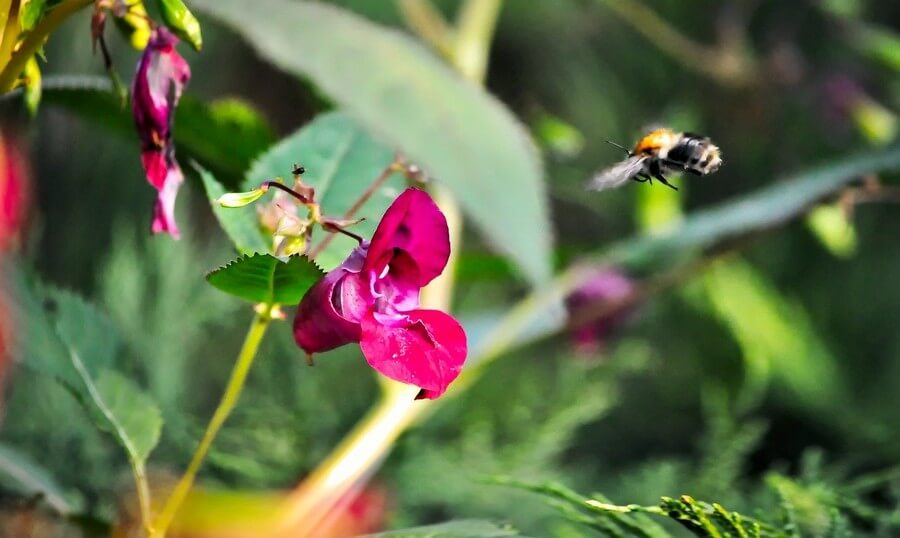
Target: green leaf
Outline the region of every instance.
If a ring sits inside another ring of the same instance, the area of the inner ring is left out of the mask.
[[[269,150],[255,162],[247,174],[246,190],[257,187],[266,180],[290,174],[294,163],[305,166],[304,182],[315,187],[317,200],[325,216],[342,217],[360,196],[394,159],[393,151],[370,136],[367,131],[347,114],[337,112],[322,115]],[[365,237],[371,237],[383,213],[405,185],[398,173],[376,191],[355,216],[368,219],[352,227],[354,232]],[[316,262],[327,271],[339,265],[356,244],[351,238],[339,234],[331,242],[328,248],[316,257]],[[313,238],[320,242],[321,235]]]
[[[39,372],[56,378],[71,392],[86,409],[99,428],[110,433],[126,451],[132,464],[142,464],[158,440],[162,423],[159,411],[154,402],[132,383],[114,372],[110,367],[118,351],[119,343],[114,327],[102,313],[79,297],[69,292],[52,289],[32,291],[18,272],[13,270],[12,276],[18,306],[24,320],[26,329],[20,344],[25,365]]]
[[[111,370],[104,370],[98,377],[94,388],[96,392],[94,399],[100,412],[106,420],[103,424],[103,429],[111,433],[134,459],[143,463],[158,442],[162,427],[162,417],[154,401],[130,380]]]
[[[22,33],[27,32],[34,28],[34,27],[43,15],[46,8],[46,0],[25,0],[21,5],[19,12],[19,22]]]
[[[271,128],[258,112],[245,102],[234,99],[227,99],[207,104],[187,93],[182,98],[176,111],[173,135],[176,144],[177,156],[182,160],[195,159],[217,176],[227,188],[238,187],[245,171],[256,156],[272,145],[276,139]],[[109,80],[104,77],[78,76],[55,76],[43,78],[43,104],[58,106],[121,135],[133,138],[137,147],[134,123],[130,110],[121,106]]]
[[[308,289],[324,275],[323,271],[305,256],[292,256],[285,263],[270,254],[256,254],[252,256],[243,256],[208,274],[207,279],[211,285],[222,291],[256,303],[275,304],[297,304]]]
[[[822,199],[844,187],[861,176],[882,171],[900,169],[900,146],[888,150],[864,154],[840,160],[777,182],[752,194],[686,216],[683,223],[664,232],[648,236],[640,236],[614,244],[597,257],[597,262],[615,264],[634,270],[666,267],[676,261],[699,251],[739,237],[779,226],[803,214]]]
[[[54,479],[49,472],[38,463],[33,461],[25,454],[6,444],[0,444],[0,475],[4,475],[15,484],[15,489],[28,496],[40,495],[44,501],[60,514],[69,515],[81,509],[82,499],[78,497],[72,499]]]
[[[480,88],[464,80],[417,41],[403,33],[370,22],[325,3],[287,0],[258,0],[250,10],[243,0],[195,0],[192,5],[213,15],[245,38],[262,56],[287,72],[311,78],[339,105],[449,189],[486,237],[517,264],[518,269],[534,283],[546,282],[552,272],[550,222],[540,159],[528,134],[504,106]]]
[[[407,529],[390,531],[368,535],[368,538],[484,538],[517,537],[523,536],[514,529],[505,525],[499,525],[489,521],[471,519],[473,520],[459,520]]]
[[[209,171],[194,162],[194,167],[202,181],[213,212],[222,227],[240,253],[249,255],[259,252],[267,252],[270,247],[260,227],[255,206],[232,208],[223,207],[216,201],[226,193],[225,189],[220,185]]]

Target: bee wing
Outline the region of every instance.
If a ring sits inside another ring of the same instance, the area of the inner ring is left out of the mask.
[[[588,190],[594,190],[598,191],[613,188],[620,186],[635,176],[642,171],[646,157],[632,156],[612,166],[597,173],[592,179],[588,185]]]

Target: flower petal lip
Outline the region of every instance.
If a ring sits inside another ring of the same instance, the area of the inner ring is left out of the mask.
[[[365,244],[356,248],[340,266],[331,271],[311,288],[307,292],[300,302],[293,326],[293,333],[298,346],[310,354],[331,350],[346,344],[359,341],[360,337],[360,319],[367,310],[373,299],[366,294],[366,288],[359,281],[359,273],[366,253]]]
[[[376,371],[394,380],[423,388],[421,398],[434,399],[442,395],[453,380],[459,375],[467,355],[467,338],[463,328],[452,316],[438,310],[414,310],[405,313],[404,318],[386,324],[372,312],[362,320],[360,346],[367,361]]]
[[[389,267],[390,274],[396,281],[422,288],[441,273],[448,262],[450,252],[449,231],[446,219],[438,207],[426,192],[419,189],[409,188],[399,195],[386,211],[373,235],[363,272],[381,275],[385,267]],[[397,251],[405,252],[413,263],[407,263],[394,267],[391,263],[396,257]]]

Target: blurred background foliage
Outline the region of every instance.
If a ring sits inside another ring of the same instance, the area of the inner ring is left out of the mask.
[[[849,221],[838,197],[805,220],[774,230],[714,264],[694,267],[672,285],[635,305],[623,326],[588,354],[578,351],[566,335],[554,336],[493,361],[473,386],[403,438],[373,480],[385,492],[384,525],[394,529],[460,518],[481,518],[512,523],[524,536],[614,535],[607,525],[581,519],[537,494],[490,483],[490,477],[510,477],[533,484],[549,481],[602,496],[616,504],[657,505],[661,496],[690,495],[746,514],[790,512],[806,537],[853,528],[862,535],[895,536],[900,532],[900,431],[900,295],[898,231],[896,172],[883,174],[880,195],[861,194]],[[900,103],[900,4],[887,0],[597,0],[509,1],[502,8],[485,85],[529,127],[543,152],[559,268],[633,235],[658,235],[694,211],[770,185],[781,178],[869,149],[896,146]],[[203,273],[233,257],[194,176],[178,198],[183,240],[146,236],[151,194],[140,168],[136,136],[108,107],[52,90],[56,75],[103,74],[102,61],[91,53],[86,12],[57,32],[46,46],[44,104],[32,124],[18,116],[34,171],[35,209],[24,255],[41,279],[88,296],[108,314],[125,344],[117,363],[156,399],[167,426],[149,471],[164,477],[187,461],[222,388],[252,312],[202,281]],[[314,467],[366,410],[377,393],[376,383],[354,348],[341,348],[307,367],[285,324],[274,325],[235,414],[225,427],[202,473],[203,484],[229,489],[289,488]],[[326,93],[271,66],[234,34],[199,12],[205,35],[203,53],[181,48],[194,73],[175,128],[183,144],[226,185],[237,186],[255,155],[333,105]],[[8,381],[0,443],[45,467],[68,504],[102,522],[115,518],[118,497],[129,488],[127,463],[56,383],[22,368]],[[586,196],[582,185],[594,170],[621,157],[605,140],[630,145],[649,123],[709,134],[724,151],[725,165],[715,176],[677,180],[679,192],[638,184]],[[475,227],[467,227],[455,309],[464,320],[519,297],[526,288]],[[403,28],[402,17],[393,2],[335,2],[378,23]],[[138,55],[119,39],[111,42],[115,67],[127,81]],[[217,124],[215,131],[191,132],[191,111]],[[21,502],[21,483],[4,478],[10,505]],[[438,7],[452,15],[456,3],[444,0]],[[667,532],[679,533],[677,524],[659,522]]]

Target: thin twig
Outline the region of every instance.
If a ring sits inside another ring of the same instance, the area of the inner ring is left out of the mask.
[[[360,196],[345,212],[343,216],[344,219],[351,219],[394,172],[398,171],[403,161],[399,157],[395,157],[395,159],[383,170]],[[307,254],[310,259],[315,259],[331,242],[334,238],[333,232],[325,236],[319,244],[309,250]],[[346,235],[351,234],[345,230],[337,229],[333,231],[340,231]],[[352,234],[357,240],[362,241],[360,235]]]

